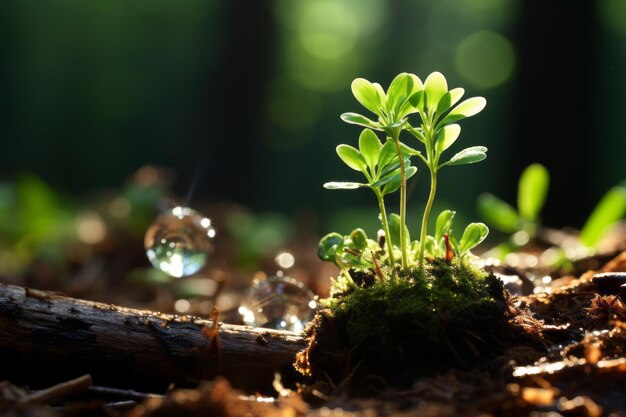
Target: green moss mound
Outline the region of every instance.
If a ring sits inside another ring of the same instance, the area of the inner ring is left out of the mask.
[[[469,368],[494,358],[514,339],[529,336],[515,326],[514,317],[524,313],[514,308],[501,282],[495,277],[477,268],[471,263],[457,258],[451,262],[438,258],[429,263],[423,275],[413,269],[392,279],[378,280],[373,272],[351,272],[352,278],[359,287],[336,294],[326,302],[328,309],[321,312],[307,330],[311,343],[308,350],[299,354],[297,366],[302,373],[315,376],[327,375],[339,382],[348,376],[376,374],[399,382],[452,367]]]

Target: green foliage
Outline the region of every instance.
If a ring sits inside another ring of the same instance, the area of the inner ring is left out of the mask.
[[[478,209],[483,218],[496,229],[508,234],[520,232],[526,233],[529,240],[535,237],[541,225],[540,213],[544,206],[548,194],[550,180],[549,173],[543,165],[536,163],[529,166],[523,171],[518,184],[518,206],[517,210],[499,198],[489,193],[482,194],[478,200]],[[586,247],[595,248],[601,240],[610,230],[626,213],[626,184],[622,183],[614,187],[607,192],[594,209],[582,228],[579,237],[580,243]],[[497,251],[501,257],[518,249],[519,245],[513,240],[499,246]]]
[[[491,251],[492,255],[503,260],[507,254],[517,250],[535,237],[541,226],[541,219],[540,214],[547,197],[550,179],[548,170],[542,164],[534,163],[525,168],[520,177],[518,184],[517,209],[490,193],[485,193],[479,196],[478,203],[478,211],[488,224],[498,230],[512,236],[508,241],[500,244]]]
[[[478,210],[482,216],[490,225],[503,232],[511,234],[517,231],[520,218],[516,210],[506,202],[491,194],[485,193],[480,196],[478,200]]]
[[[333,290],[340,292],[350,288],[355,288],[356,286],[350,274],[349,270],[360,271],[369,271],[374,270],[377,262],[384,262],[387,255],[385,252],[380,250],[379,244],[369,238],[363,229],[357,228],[348,235],[343,236],[337,233],[329,233],[321,239],[318,248],[318,254],[319,258],[325,261],[335,263],[341,270],[343,279],[339,280],[339,287]]]
[[[445,256],[449,253],[442,244],[443,235],[449,235],[446,245],[452,245],[457,256],[463,256],[483,240],[489,231],[483,223],[471,223],[458,241],[449,233],[454,212],[447,211],[433,237],[427,234],[428,221],[436,193],[438,171],[444,167],[476,163],[486,158],[487,147],[475,146],[461,150],[446,161],[440,161],[442,154],[455,144],[462,129],[456,122],[479,113],[487,105],[483,97],[474,97],[459,103],[464,93],[462,87],[449,90],[446,78],[437,71],[428,76],[424,82],[414,74],[402,73],[395,77],[385,92],[381,85],[361,78],[355,79],[351,86],[354,97],[374,118],[356,113],[344,113],[341,117],[345,122],[365,127],[358,140],[358,149],[344,143],[337,147],[337,155],[350,169],[363,173],[365,182],[329,182],[324,185],[326,189],[347,189],[370,188],[376,196],[380,211],[380,219],[385,235],[386,250],[382,251],[381,262],[390,268],[391,277],[396,275],[396,250],[400,256],[399,269],[404,272],[416,266],[408,262],[416,262],[417,269],[423,273],[425,268],[424,256],[428,253],[432,257]],[[417,171],[417,167],[411,166],[411,158],[417,156],[429,170],[431,182],[430,194],[423,214],[419,241],[411,241],[409,230],[406,225],[406,212],[407,200],[406,183]],[[335,234],[328,234],[320,244],[320,258],[338,264],[346,276],[348,267],[361,267],[368,264],[367,260],[358,262],[354,257],[365,257],[363,250],[356,256],[353,250],[346,242],[348,238]],[[400,214],[387,216],[384,198],[400,189]],[[407,132],[424,145],[422,151],[413,148],[400,139],[403,132]],[[382,132],[385,136],[384,145],[375,131]]]
[[[549,187],[549,174],[547,170],[543,165],[535,163],[525,169],[520,178],[518,188],[518,208],[521,217],[532,222],[538,222],[540,213],[545,203]]]
[[[624,217],[626,213],[626,183],[623,183],[609,190],[602,198],[590,215],[582,229],[579,238],[581,243],[589,247],[595,247],[617,221]]]
[[[481,195],[478,200],[478,210],[482,217],[493,227],[505,233],[510,234],[520,231],[527,233],[529,238],[533,238],[540,225],[540,213],[545,203],[549,187],[549,173],[543,165],[536,163],[527,167],[522,173],[518,185],[518,207],[517,211],[507,203],[492,194],[486,193]]]
[[[436,221],[435,236],[427,236],[426,254],[433,258],[445,258],[449,245],[454,254],[458,257],[465,258],[470,254],[470,250],[476,247],[485,239],[488,234],[488,230],[487,226],[481,223],[470,223],[465,229],[460,240],[457,240],[453,233],[453,220],[456,213],[454,211],[444,210],[438,216]],[[445,242],[447,237],[448,243]]]

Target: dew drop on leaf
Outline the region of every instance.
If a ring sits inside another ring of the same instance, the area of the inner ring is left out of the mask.
[[[147,230],[144,241],[147,256],[153,266],[176,278],[192,275],[203,268],[214,248],[213,242],[216,232],[210,220],[192,209],[179,206],[160,214]]]
[[[246,325],[298,332],[302,331],[307,323],[313,319],[317,305],[314,294],[295,279],[279,274],[260,281],[255,281],[247,292],[239,310]]]

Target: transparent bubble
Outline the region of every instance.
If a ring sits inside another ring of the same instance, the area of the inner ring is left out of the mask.
[[[255,281],[248,291],[239,311],[246,325],[298,332],[302,331],[306,325],[314,316],[317,305],[314,295],[299,282],[294,279],[279,273],[262,281]]]
[[[172,276],[178,278],[191,275],[203,268],[214,248],[213,241],[216,233],[209,219],[204,217],[192,209],[185,207],[176,207],[159,215],[147,230],[144,241],[147,255],[150,261],[155,267]]]

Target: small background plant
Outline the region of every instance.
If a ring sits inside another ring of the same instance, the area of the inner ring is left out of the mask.
[[[536,163],[527,167],[521,174],[518,185],[517,210],[501,199],[489,193],[482,194],[478,200],[478,211],[488,224],[497,230],[509,235],[509,239],[489,251],[490,255],[503,260],[507,254],[517,251],[528,244],[535,244],[547,230],[541,223],[541,212],[546,202],[549,189],[550,178],[548,170],[541,164]],[[626,183],[620,183],[612,188],[602,197],[585,222],[580,232],[575,239],[576,244],[584,250],[575,252],[589,254],[597,251],[602,240],[626,213]],[[567,269],[571,267],[571,261],[581,256],[571,254],[559,247],[555,256],[551,257],[550,266]]]

